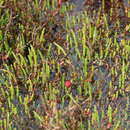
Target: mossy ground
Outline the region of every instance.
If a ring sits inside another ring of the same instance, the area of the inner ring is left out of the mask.
[[[80,11],[75,10],[75,5],[71,4],[67,2],[58,9],[56,0],[51,1],[49,0],[40,1],[36,0],[9,0],[2,0],[0,3],[0,129],[6,130],[10,129],[27,130],[45,129],[54,130],[59,130],[66,129],[70,130],[85,129],[97,129],[101,130],[112,129],[116,130],[129,129],[130,113],[130,53],[129,30],[128,18],[130,15],[127,7],[123,6],[122,3],[117,3],[115,8],[111,4],[110,8],[106,8],[102,2],[98,8],[95,3],[93,6],[87,5]],[[72,84],[68,87],[66,87],[66,81]],[[120,14],[121,9],[125,15],[121,16]]]

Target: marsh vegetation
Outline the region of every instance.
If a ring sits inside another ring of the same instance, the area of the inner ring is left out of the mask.
[[[130,127],[130,49],[130,28],[129,19],[130,15],[129,8],[129,1],[117,0],[99,0],[95,1],[89,0],[85,1],[81,0],[70,0],[57,3],[57,0],[1,0],[0,3],[0,130],[38,130],[42,129],[49,130],[120,130],[128,130]]]

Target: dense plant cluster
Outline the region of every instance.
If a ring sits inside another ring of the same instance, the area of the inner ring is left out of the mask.
[[[82,0],[77,0],[77,3],[72,0],[63,1],[62,5],[58,5],[57,0],[1,0],[0,3],[0,129],[6,130],[11,129],[27,129],[31,130],[42,129],[56,130],[73,129],[112,129],[116,130],[121,129],[129,129],[130,97],[130,53],[129,30],[130,25],[128,24],[129,16],[128,7],[121,0],[116,0],[116,7],[115,2],[106,0],[104,3],[102,0],[94,1],[89,0],[81,5]]]

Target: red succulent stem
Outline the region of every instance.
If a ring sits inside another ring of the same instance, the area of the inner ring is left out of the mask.
[[[58,8],[61,8],[62,4],[62,0],[58,0]]]

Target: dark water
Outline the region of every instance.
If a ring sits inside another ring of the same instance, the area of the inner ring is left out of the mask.
[[[92,4],[90,1],[92,0],[70,0],[68,1],[70,4],[74,4],[75,5],[75,9],[74,7],[73,12],[74,14],[82,10],[84,10],[82,9],[86,7],[84,6],[91,6],[95,7],[96,10],[96,8],[101,6],[101,1],[103,0],[95,0]],[[121,4],[122,3],[124,7],[129,7],[130,5],[129,4],[129,0],[121,0]]]

